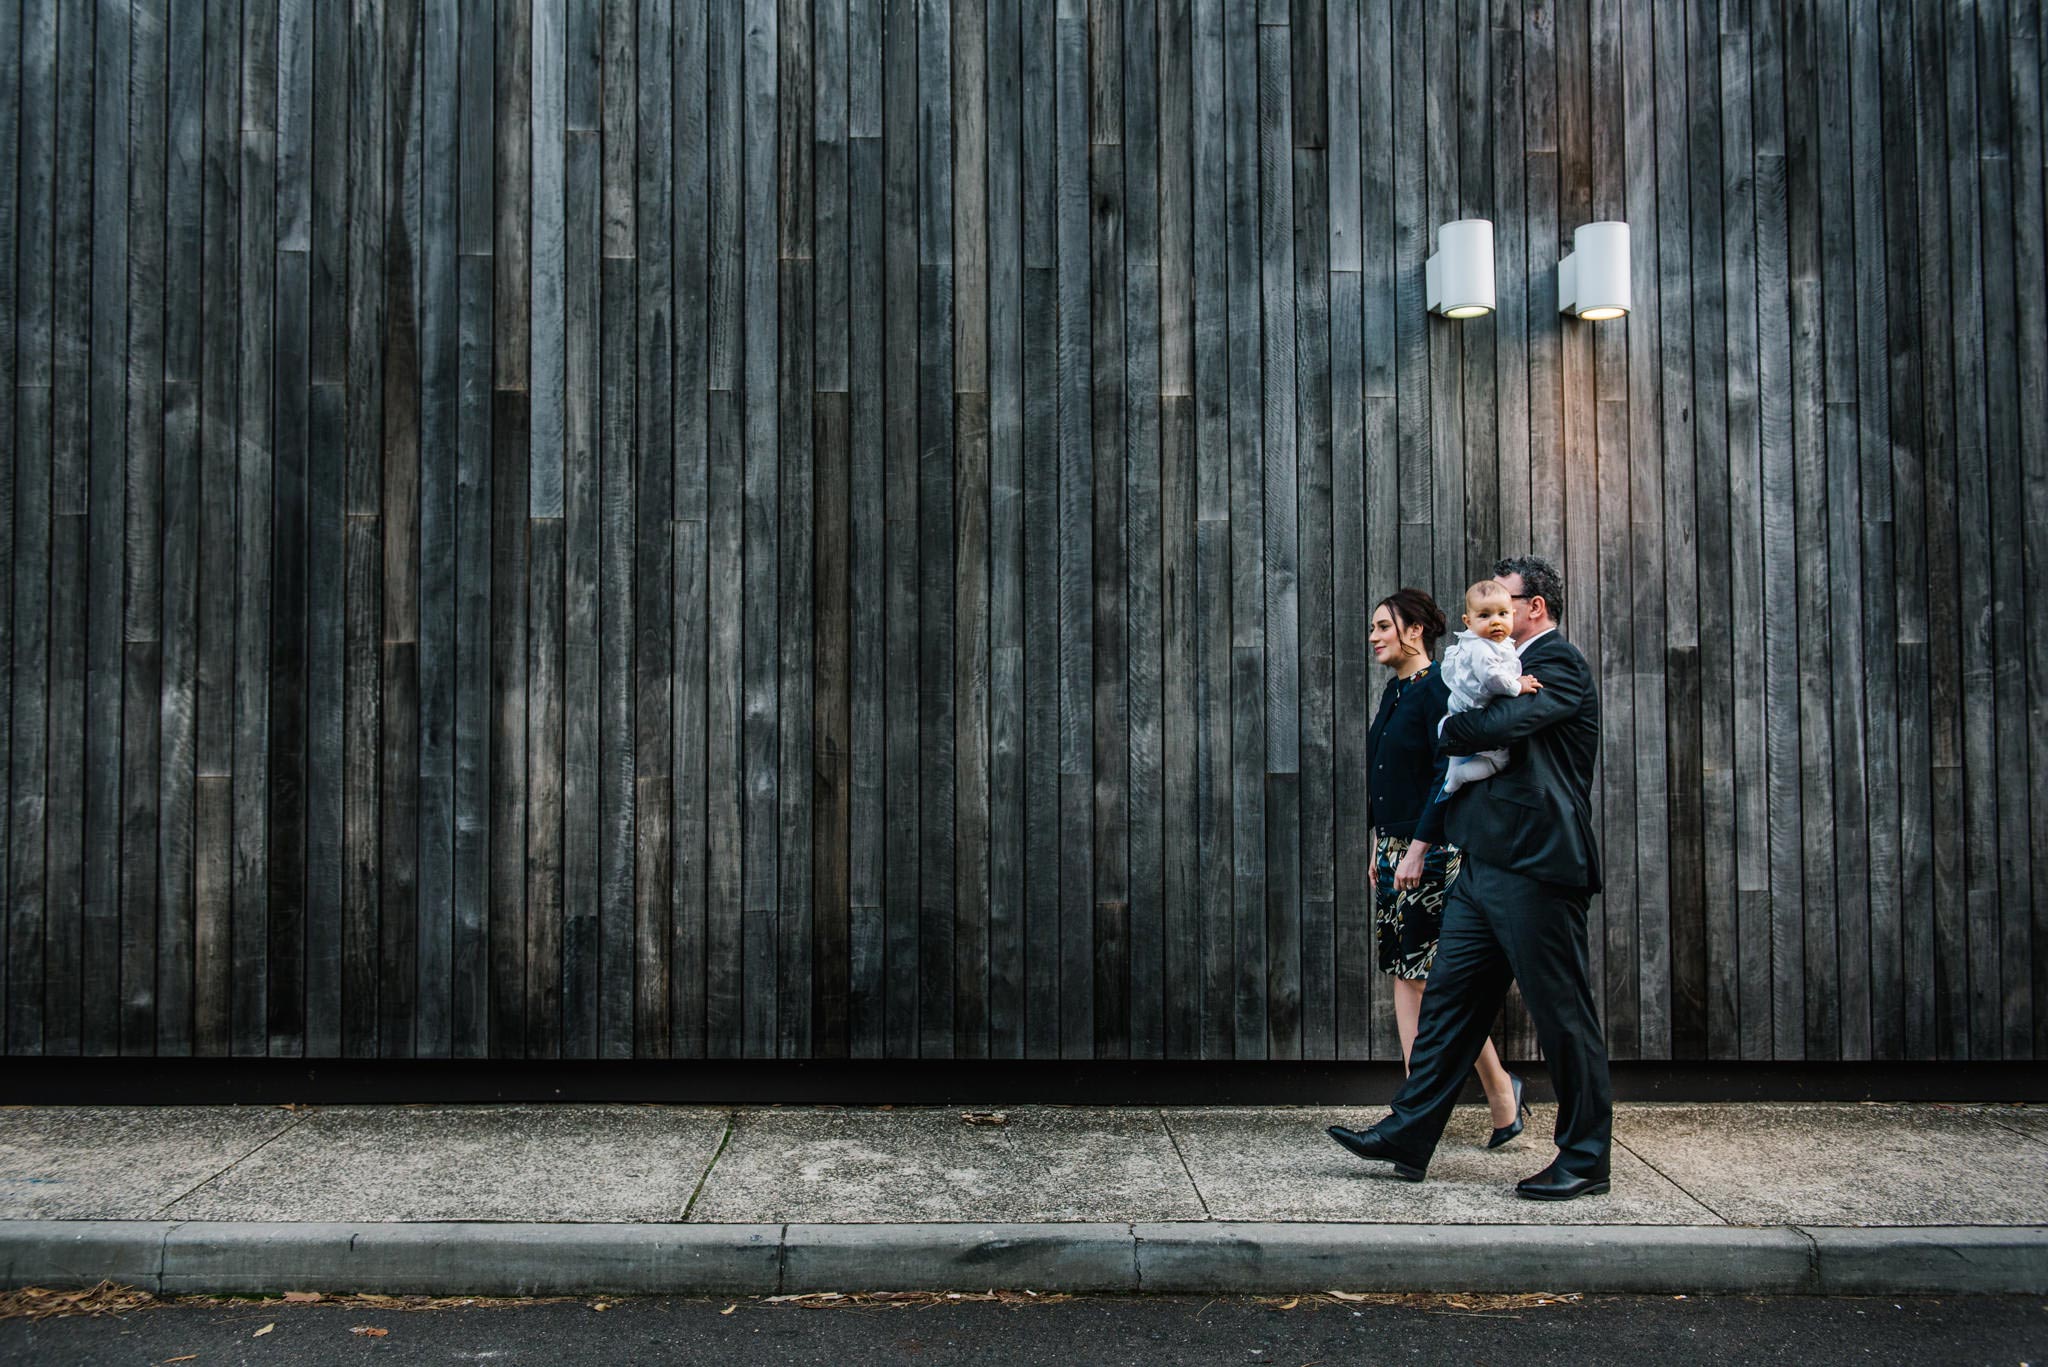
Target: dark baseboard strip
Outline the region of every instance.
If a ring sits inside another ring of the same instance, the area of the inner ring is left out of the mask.
[[[556,1061],[14,1058],[0,1059],[0,1103],[70,1105],[625,1102],[732,1105],[1378,1105],[1391,1097],[1402,1075],[1394,1063],[958,1061]],[[2048,1101],[2048,1062],[1685,1063],[1636,1061],[1613,1064],[1614,1095],[1620,1101]],[[1513,1065],[1530,1076],[1532,1100],[1550,1096],[1541,1064]]]

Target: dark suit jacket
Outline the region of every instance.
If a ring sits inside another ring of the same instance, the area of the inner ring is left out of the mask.
[[[1601,889],[1601,861],[1591,819],[1590,789],[1600,738],[1598,697],[1591,671],[1580,651],[1554,630],[1531,644],[1522,657],[1523,672],[1535,675],[1544,687],[1533,694],[1492,700],[1486,707],[1449,715],[1442,731],[1442,747],[1452,756],[1506,748],[1510,762],[1500,773],[1461,788],[1450,796],[1446,821],[1447,837],[1470,857],[1544,881],[1594,891]]]

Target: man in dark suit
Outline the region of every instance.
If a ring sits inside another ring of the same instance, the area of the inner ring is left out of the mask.
[[[1530,1199],[1563,1200],[1609,1190],[1612,1108],[1607,1055],[1589,983],[1586,918],[1590,898],[1602,885],[1589,790],[1600,737],[1597,691],[1585,657],[1555,630],[1564,608],[1563,586],[1554,566],[1533,556],[1498,561],[1492,576],[1506,585],[1516,608],[1513,632],[1524,671],[1538,678],[1540,690],[1446,717],[1440,736],[1452,756],[1505,748],[1511,757],[1502,772],[1459,789],[1448,800],[1446,834],[1462,851],[1461,869],[1447,900],[1437,955],[1423,1000],[1409,1077],[1392,1103],[1392,1115],[1362,1133],[1331,1126],[1331,1137],[1361,1158],[1393,1162],[1397,1176],[1420,1181],[1511,982],[1519,982],[1558,1094],[1557,1159],[1516,1189]]]

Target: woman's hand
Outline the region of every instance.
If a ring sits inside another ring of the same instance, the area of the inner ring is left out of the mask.
[[[1431,847],[1427,842],[1412,840],[1397,866],[1394,877],[1395,887],[1399,890],[1412,890],[1418,887],[1422,880],[1425,856]]]

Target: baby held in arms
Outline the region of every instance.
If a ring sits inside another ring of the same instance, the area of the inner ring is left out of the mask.
[[[1492,698],[1536,692],[1541,686],[1536,677],[1522,673],[1518,648],[1511,638],[1514,610],[1508,587],[1490,578],[1473,583],[1465,593],[1464,627],[1446,650],[1442,666],[1451,714],[1482,707]],[[1508,751],[1499,749],[1449,759],[1442,788],[1444,795],[1499,772],[1507,763]]]

